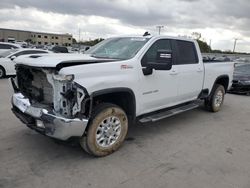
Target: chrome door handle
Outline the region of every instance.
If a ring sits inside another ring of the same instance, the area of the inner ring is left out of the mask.
[[[177,75],[179,73],[175,71],[172,71],[171,73],[170,71],[170,75]]]
[[[203,70],[202,69],[198,69],[197,72],[203,72]]]

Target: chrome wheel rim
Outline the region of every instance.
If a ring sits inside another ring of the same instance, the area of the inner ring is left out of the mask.
[[[214,103],[214,104],[216,107],[220,107],[223,101],[223,93],[220,89],[215,96]]]
[[[97,142],[98,146],[105,147],[109,147],[116,143],[121,133],[121,122],[119,118],[115,116],[109,116],[102,121],[97,128],[96,133],[96,144]]]

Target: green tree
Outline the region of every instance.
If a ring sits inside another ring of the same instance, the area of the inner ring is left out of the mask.
[[[192,38],[196,40],[197,40],[198,43],[201,51],[203,53],[208,53],[212,51],[210,46],[202,39],[202,37],[201,33],[195,32],[192,33]]]
[[[197,41],[199,45],[200,49],[202,53],[207,53],[211,52],[211,47],[204,41],[197,39]]]

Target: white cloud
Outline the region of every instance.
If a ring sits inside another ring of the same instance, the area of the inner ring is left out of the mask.
[[[71,15],[49,12],[44,12],[39,10],[35,8],[22,8],[15,6],[14,8],[4,9],[0,9],[0,16],[1,18],[0,23],[1,27],[6,28],[37,31],[51,32],[62,33],[69,33],[73,34],[76,39],[78,39],[79,33],[79,27],[81,32],[81,40],[87,40],[90,38],[109,37],[114,35],[125,34],[141,34],[144,30],[131,25],[125,25],[121,23],[118,19],[107,18],[99,16],[91,16]]]

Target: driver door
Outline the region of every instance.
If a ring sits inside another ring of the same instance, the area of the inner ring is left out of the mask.
[[[142,104],[141,103],[142,113],[147,113],[174,105],[176,103],[177,95],[177,74],[176,65],[173,64],[171,70],[153,70],[152,74],[146,75],[142,71],[140,75],[140,92]],[[171,40],[165,39],[160,39],[155,41],[143,56],[141,64],[142,64],[142,68],[146,66],[144,59],[148,62],[157,62],[157,52],[163,50],[168,51],[172,51],[172,44]]]

